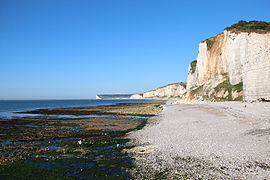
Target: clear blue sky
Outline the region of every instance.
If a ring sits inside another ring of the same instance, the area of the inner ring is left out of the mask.
[[[270,21],[270,0],[228,0],[224,1],[210,0],[97,0],[0,0],[0,99],[52,99],[75,98],[93,98],[98,93],[137,93],[147,91],[172,82],[186,81],[188,64],[197,57],[198,42],[222,32],[224,28],[241,20],[255,20]]]

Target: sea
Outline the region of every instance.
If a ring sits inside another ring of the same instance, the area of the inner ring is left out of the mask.
[[[26,111],[38,109],[60,108],[71,107],[95,106],[106,105],[111,105],[121,103],[134,103],[146,101],[144,100],[120,99],[119,99],[91,99],[87,100],[0,100],[0,118],[3,119],[9,119],[20,116],[25,116],[25,114],[16,113]]]

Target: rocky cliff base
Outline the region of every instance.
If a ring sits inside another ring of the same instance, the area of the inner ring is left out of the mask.
[[[208,81],[204,84],[198,87],[194,87],[189,89],[186,93],[181,100],[184,101],[190,101],[194,100],[205,101],[242,101],[243,99],[243,83],[241,82],[237,84],[233,85],[230,83],[229,78],[227,75],[220,75]]]

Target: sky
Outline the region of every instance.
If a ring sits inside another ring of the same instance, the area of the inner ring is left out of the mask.
[[[228,0],[224,1],[210,0],[82,0],[0,0],[0,99],[83,99],[94,98],[96,94],[117,93],[141,93],[173,82],[186,82],[189,63],[197,57],[199,42],[222,32],[224,28],[236,23],[240,20],[251,20],[270,21],[270,0]]]

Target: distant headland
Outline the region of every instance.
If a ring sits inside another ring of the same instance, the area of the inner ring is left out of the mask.
[[[98,94],[97,96],[96,94],[96,99],[131,99],[129,98],[133,95],[131,94]]]

